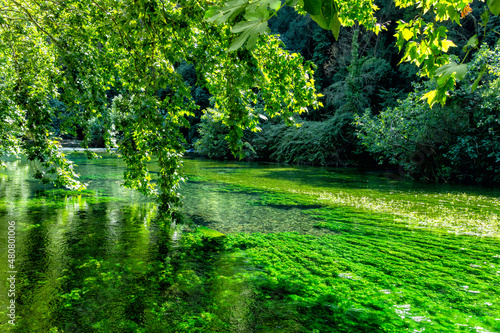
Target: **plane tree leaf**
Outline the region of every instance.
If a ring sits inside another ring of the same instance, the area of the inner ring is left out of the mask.
[[[487,3],[487,4],[489,8],[492,13],[493,14],[497,16],[500,15],[500,0],[488,0]]]
[[[467,64],[457,64],[456,62],[452,62],[450,63],[442,66],[436,70],[436,76],[441,77],[449,77],[453,74],[455,74],[455,78],[458,80],[462,80],[465,76],[467,72]]]
[[[212,7],[206,11],[205,15],[205,19],[210,22],[216,23],[217,24],[221,24],[235,17],[240,13],[244,11],[249,1],[241,0],[231,0],[226,3],[224,7]]]
[[[240,22],[234,26],[231,30],[232,33],[241,33],[231,44],[228,50],[230,52],[234,51],[240,48],[247,42],[246,46],[248,49],[253,47],[255,45],[260,34],[264,34],[267,30],[268,26],[266,21],[252,20],[254,21],[248,21]]]

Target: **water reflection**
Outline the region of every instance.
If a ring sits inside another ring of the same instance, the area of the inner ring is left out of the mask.
[[[159,290],[147,276],[157,276],[158,259],[169,254],[158,250],[158,239],[167,244],[171,231],[155,226],[156,206],[144,198],[137,198],[138,194],[122,189],[117,182],[95,181],[90,190],[101,191],[101,196],[95,197],[76,196],[72,197],[62,197],[50,187],[41,185],[31,178],[29,167],[20,161],[8,162],[8,169],[0,179],[0,230],[7,230],[7,221],[16,221],[17,227],[16,250],[16,268],[17,272],[16,291],[16,327],[7,323],[5,310],[9,299],[2,293],[0,308],[0,330],[16,332],[87,332],[98,331],[135,332],[146,325],[146,312],[154,309]],[[0,280],[6,281],[6,260],[1,260]],[[81,171],[95,173],[95,166],[81,166]],[[2,233],[1,252],[6,253],[5,233]]]
[[[172,229],[168,222],[157,222],[157,207],[151,200],[120,186],[120,178],[124,169],[120,161],[113,157],[91,162],[76,154],[75,158],[82,181],[89,183],[89,191],[79,195],[62,191],[40,183],[32,178],[29,165],[23,161],[7,161],[8,167],[0,178],[0,230],[7,230],[7,221],[17,221],[17,240],[16,327],[8,324],[5,310],[9,300],[3,292],[0,298],[0,331],[20,332],[110,332],[171,331],[170,324],[165,319],[166,314],[180,323],[186,318],[198,318],[196,313],[210,310],[244,332],[250,325],[245,315],[249,310],[252,294],[246,281],[246,261],[230,254],[219,255],[221,242],[203,241],[195,246],[196,252],[188,256],[179,245],[181,231]],[[274,232],[296,230],[303,232],[322,232],[313,229],[312,222],[294,208],[284,210],[277,207],[255,207],[249,204],[259,196],[251,193],[238,193],[235,201],[228,192],[219,191],[214,184],[192,182],[184,187],[186,211],[193,220],[224,232],[249,231]],[[0,263],[0,279],[6,282],[7,262],[3,259]],[[214,274],[216,282],[209,286],[198,277]],[[5,254],[7,243],[2,233],[1,251]],[[236,302],[242,306],[236,309],[231,305]],[[265,224],[262,218],[262,213],[267,216]]]

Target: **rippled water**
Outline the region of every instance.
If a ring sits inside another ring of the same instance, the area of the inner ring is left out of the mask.
[[[39,183],[31,177],[32,170],[26,161],[7,160],[7,169],[0,171],[0,253],[7,254],[7,225],[16,222],[16,258],[11,269],[6,254],[0,259],[0,331],[29,332],[192,332],[220,331],[243,332],[310,332],[321,321],[341,332],[324,309],[341,309],[346,300],[353,301],[341,318],[385,318],[374,331],[433,331],[433,327],[447,327],[446,331],[500,332],[500,249],[498,234],[500,209],[499,190],[423,184],[396,180],[384,175],[345,170],[236,163],[186,159],[184,170],[191,178],[183,187],[185,213],[194,223],[232,236],[225,243],[217,238],[185,237],[187,241],[180,241],[182,230],[156,223],[156,205],[150,199],[122,187],[123,164],[113,154],[91,161],[74,154],[82,180],[89,183],[88,191],[80,195],[65,192]],[[8,323],[8,278],[15,269],[15,327]],[[317,308],[317,315],[295,315],[309,308]],[[382,330],[383,323],[390,320],[399,323]],[[346,325],[360,326],[364,322],[348,321]],[[352,314],[373,312],[375,317]],[[337,304],[329,298],[336,298],[346,298]],[[291,284],[284,287],[277,282],[283,280]],[[346,326],[346,331],[364,331]]]

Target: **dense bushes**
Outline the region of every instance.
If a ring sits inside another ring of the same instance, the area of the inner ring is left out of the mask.
[[[332,117],[325,121],[303,121],[300,127],[290,127],[283,123],[267,123],[262,126],[262,131],[258,133],[246,132],[244,137],[245,141],[245,159],[278,162],[292,164],[331,166],[344,166],[356,164],[354,153],[358,147],[350,140],[353,117],[349,114],[344,113],[337,117]],[[225,139],[228,131],[221,123],[216,121],[210,113],[202,116],[202,121],[199,129],[201,137],[195,144],[195,151],[210,158],[223,159],[230,159],[234,158]]]
[[[258,155],[261,159],[270,160],[278,162],[294,164],[304,164],[328,166],[344,166],[350,163],[350,154],[353,145],[342,136],[346,126],[349,126],[351,119],[347,118],[334,118],[322,122],[316,121],[305,121],[300,128],[290,127],[283,124],[264,126],[262,133],[258,134],[254,140],[253,145]]]
[[[500,45],[491,51],[484,45],[470,64],[469,74],[458,89],[451,96],[449,104],[443,107],[436,106],[432,109],[426,104],[422,103],[422,96],[431,88],[429,84],[416,86],[416,91],[410,94],[396,106],[385,110],[375,118],[368,112],[357,118],[358,136],[367,150],[376,156],[380,162],[387,161],[392,164],[400,165],[406,173],[419,177],[432,180],[485,183],[490,182],[500,182],[500,100]],[[478,75],[482,68],[487,68],[487,73],[478,89],[472,92],[473,81]]]

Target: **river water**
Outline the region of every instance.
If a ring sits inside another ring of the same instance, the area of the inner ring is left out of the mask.
[[[72,154],[82,181],[88,183],[88,190],[79,195],[42,184],[31,177],[34,166],[23,160],[6,160],[7,168],[0,171],[0,261],[0,331],[25,332],[288,332],[437,331],[500,332],[500,243],[499,239],[500,190],[402,181],[396,176],[350,170],[228,162],[186,158],[184,172],[189,179],[182,187],[187,225],[174,227],[157,223],[156,205],[152,200],[121,186],[124,167],[116,155],[103,154],[103,158],[90,161],[81,154]],[[9,258],[9,226],[15,226],[15,257]],[[296,287],[281,287],[278,298],[272,279],[287,281]],[[312,305],[324,309],[314,314],[298,315]],[[201,226],[205,236],[192,231]]]

